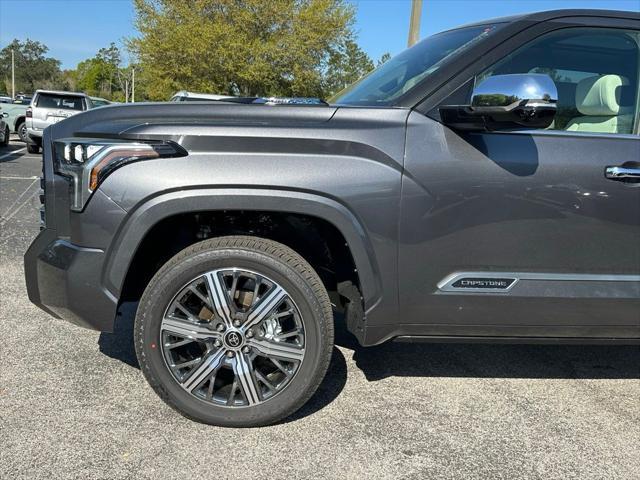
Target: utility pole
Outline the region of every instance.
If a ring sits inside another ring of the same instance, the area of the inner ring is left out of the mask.
[[[14,49],[11,49],[12,70],[12,100],[15,100],[15,68],[14,53]]]
[[[125,80],[125,103],[129,103],[129,81],[127,80]]]
[[[135,66],[133,66],[132,69],[132,86],[131,99],[132,103],[135,103]]]
[[[409,32],[408,39],[408,48],[415,44],[419,40],[420,32],[420,24],[422,8],[422,0],[412,0],[412,7],[411,12]]]

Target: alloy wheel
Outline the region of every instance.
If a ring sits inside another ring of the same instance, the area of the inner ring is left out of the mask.
[[[274,281],[256,272],[238,269],[218,269],[204,274],[184,285],[168,304],[161,323],[159,340],[164,360],[174,379],[190,394],[203,401],[226,407],[247,407],[266,402],[285,389],[297,373],[305,355],[305,333],[303,320],[297,307],[287,292]]]

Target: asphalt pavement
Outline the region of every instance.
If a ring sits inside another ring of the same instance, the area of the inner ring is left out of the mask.
[[[301,411],[278,425],[256,429],[224,429],[193,423],[166,406],[148,387],[137,366],[130,334],[135,305],[125,305],[115,334],[102,334],[55,320],[29,303],[24,286],[22,256],[38,229],[40,155],[27,154],[23,144],[13,141],[8,148],[0,148],[0,465],[0,479],[66,478],[143,479],[229,478],[312,479],[373,478],[431,479],[442,478],[640,479],[640,346],[566,346],[389,344],[369,349],[358,348],[350,335],[340,329],[330,369],[316,396]]]

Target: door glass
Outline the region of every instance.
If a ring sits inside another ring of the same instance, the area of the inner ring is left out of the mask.
[[[547,73],[555,82],[558,92],[558,110],[554,121],[548,129],[581,132],[618,134],[630,134],[634,132],[634,123],[638,121],[638,83],[640,34],[634,31],[599,28],[571,28],[545,35],[522,47],[485,71],[476,78],[476,85],[489,76],[522,73]]]

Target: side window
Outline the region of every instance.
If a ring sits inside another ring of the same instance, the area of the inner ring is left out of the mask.
[[[558,91],[558,109],[554,122],[548,129],[584,132],[632,134],[638,121],[639,70],[640,50],[640,33],[626,30],[599,28],[571,28],[544,35],[522,47],[476,77],[476,85],[489,76],[520,73],[546,73],[553,79]]]

